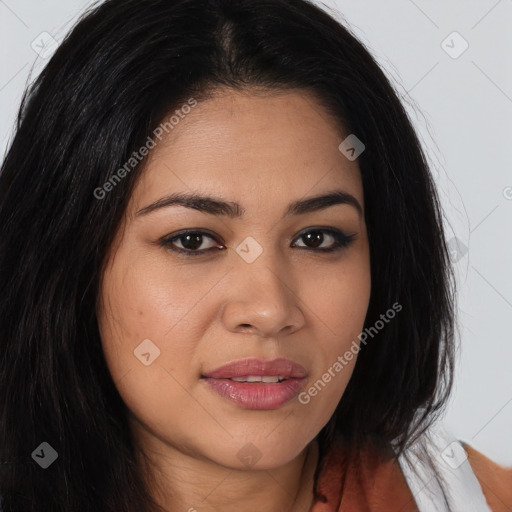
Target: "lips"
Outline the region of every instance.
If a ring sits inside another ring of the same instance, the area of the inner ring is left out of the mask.
[[[224,379],[228,379],[252,376],[280,376],[285,379],[296,378],[300,379],[307,376],[307,372],[305,368],[299,364],[287,359],[280,358],[269,361],[251,358],[233,362],[206,373],[203,376],[207,378]]]
[[[206,373],[202,377],[212,390],[222,397],[243,408],[259,410],[266,409],[278,409],[297,395],[306,379],[307,373],[306,369],[299,364],[289,360],[280,358],[270,361],[255,359],[247,359],[233,362]]]

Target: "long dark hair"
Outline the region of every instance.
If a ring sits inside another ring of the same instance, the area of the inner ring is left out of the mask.
[[[321,452],[315,482],[336,435],[356,450],[374,441],[402,453],[436,418],[445,405],[452,386],[454,350],[454,287],[437,194],[421,145],[393,86],[365,47],[339,22],[307,0],[107,0],[80,19],[23,97],[17,129],[0,172],[0,487],[4,510],[68,512],[97,511],[119,512],[160,510],[150,497],[127,424],[127,409],[115,387],[103,357],[95,310],[105,258],[144,162],[140,163],[100,199],[97,192],[147,139],[167,115],[191,98],[201,102],[219,88],[311,91],[346,132],[355,134],[367,147],[359,157],[371,258],[371,298],[364,327],[372,326],[395,302],[402,306],[401,312],[362,347],[351,379],[334,415],[317,436]],[[42,471],[30,454],[44,441],[58,452],[58,462]]]

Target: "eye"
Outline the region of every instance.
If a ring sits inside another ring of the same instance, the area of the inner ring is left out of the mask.
[[[295,245],[296,247],[311,251],[325,253],[343,249],[349,246],[356,237],[356,234],[347,235],[338,229],[332,228],[313,228],[303,232],[295,239],[305,241],[307,245]],[[198,256],[203,255],[215,249],[222,249],[226,246],[203,246],[205,239],[216,240],[216,237],[201,230],[185,230],[170,237],[166,237],[160,241],[160,245],[167,248],[172,251],[187,256]],[[330,242],[327,247],[321,247],[326,241]],[[182,247],[177,246],[178,242]]]
[[[216,239],[212,236],[203,231],[194,231],[188,230],[177,234],[169,238],[164,238],[160,244],[175,252],[181,253],[189,256],[195,256],[203,254],[212,250],[215,247],[204,247],[200,250],[198,250],[203,244],[203,239],[208,238],[212,240]],[[175,247],[176,240],[180,243],[182,247]]]
[[[306,231],[299,235],[298,240],[303,239],[308,245],[298,247],[304,247],[308,250],[313,250],[319,252],[331,252],[348,247],[356,237],[356,234],[347,235],[338,229],[328,228],[313,228]],[[325,234],[327,234],[327,238],[332,240],[331,244],[326,247],[319,248],[326,240]]]

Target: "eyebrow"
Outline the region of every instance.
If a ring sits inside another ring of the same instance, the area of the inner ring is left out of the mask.
[[[194,209],[209,214],[219,216],[226,216],[232,218],[242,218],[246,210],[239,204],[235,202],[225,201],[216,197],[190,193],[174,193],[161,198],[149,205],[137,211],[136,216],[143,216],[160,209],[176,205]],[[295,201],[289,204],[282,218],[294,215],[300,215],[317,211],[323,210],[332,206],[342,204],[350,205],[356,209],[361,217],[363,214],[363,210],[357,199],[352,195],[346,192],[339,190],[335,190],[328,193],[307,198]]]

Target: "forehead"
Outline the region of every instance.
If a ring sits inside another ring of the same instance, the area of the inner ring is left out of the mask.
[[[149,153],[147,163],[133,194],[133,208],[140,208],[160,195],[177,191],[190,192],[206,192],[244,202],[248,209],[262,206],[262,201],[268,204],[275,204],[336,188],[340,188],[353,195],[363,204],[362,184],[357,161],[350,161],[337,148],[347,135],[337,120],[327,113],[311,94],[302,91],[254,92],[223,91],[174,118],[175,123],[163,133],[161,140],[154,138],[156,145]]]

